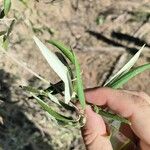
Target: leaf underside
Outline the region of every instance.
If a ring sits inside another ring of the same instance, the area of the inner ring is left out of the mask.
[[[56,73],[61,79],[64,83],[65,87],[65,103],[69,103],[70,99],[71,101],[72,89],[72,84],[70,75],[66,66],[59,60],[57,56],[46,47],[38,38],[34,36],[33,38],[38,47],[42,54],[45,58],[50,66]]]
[[[123,75],[115,81],[110,84],[106,85],[109,87],[116,89],[121,87],[132,78],[141,73],[145,71],[146,70],[150,69],[150,64],[146,64],[135,68],[128,72]]]
[[[145,45],[143,45],[141,49],[126,63],[113,77],[104,84],[104,86],[106,86],[111,83],[118,80],[119,76],[120,77],[131,69],[138,59],[141,53],[142,52]]]

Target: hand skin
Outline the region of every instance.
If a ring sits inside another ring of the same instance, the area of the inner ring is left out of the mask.
[[[101,106],[105,105],[109,107],[110,109],[119,114],[123,117],[128,118],[131,122],[131,127],[130,127],[134,133],[139,139],[138,144],[140,148],[140,150],[150,150],[150,97],[146,94],[142,92],[137,92],[121,90],[115,90],[108,88],[97,88],[93,89],[90,89],[85,91],[86,100],[87,102]],[[112,150],[112,147],[110,141],[109,141],[105,124],[101,116],[93,111],[90,106],[87,106],[85,112],[87,120],[86,124],[82,129],[82,133],[83,137],[87,150]]]

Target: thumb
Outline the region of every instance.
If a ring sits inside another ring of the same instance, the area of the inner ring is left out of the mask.
[[[87,150],[112,150],[112,148],[109,138],[108,138],[105,124],[101,116],[97,114],[92,110],[90,106],[87,106],[86,111],[85,109],[86,119],[87,119],[86,122],[85,126],[82,129],[82,134]]]

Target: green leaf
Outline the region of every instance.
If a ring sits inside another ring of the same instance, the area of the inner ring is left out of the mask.
[[[85,109],[86,106],[84,92],[83,88],[83,84],[81,74],[80,66],[77,59],[75,53],[74,55],[74,59],[75,63],[74,61],[75,65],[76,74],[77,80],[76,78],[77,88],[77,93],[80,103],[82,107],[82,109]]]
[[[77,109],[73,106],[71,106],[67,104],[62,101],[57,99],[55,96],[50,93],[50,92],[39,89],[29,86],[21,86],[22,89],[32,93],[36,94],[36,96],[40,98],[41,99],[43,99],[39,96],[45,96],[42,98],[47,97],[48,98],[57,104],[61,106],[67,110],[74,111]]]
[[[4,34],[3,39],[2,47],[6,50],[8,49],[9,42],[7,36],[5,35]]]
[[[150,63],[148,64],[147,64],[137,67],[126,73],[119,78],[115,81],[113,83],[106,85],[109,87],[116,89],[121,87],[127,82],[129,82],[127,81],[139,74],[145,71],[146,70],[150,69]]]
[[[3,43],[2,44],[4,45],[2,45],[5,50],[7,50],[9,45],[9,36],[13,28],[15,21],[16,20],[12,20],[11,24],[10,25],[10,26],[7,31],[4,31],[0,32],[0,37],[3,33],[4,34],[3,39]]]
[[[130,124],[129,125],[131,124],[130,121],[116,114],[113,114],[109,112],[105,111],[99,107],[95,105],[94,107],[94,111],[102,116],[106,117],[107,118],[111,118],[112,120],[116,120],[126,124]]]
[[[28,0],[19,0],[21,3],[27,7],[28,7]]]
[[[0,10],[0,19],[4,18],[5,16],[4,9]]]
[[[65,86],[65,103],[69,103],[69,102],[71,99],[72,91],[72,87],[71,78],[68,71],[67,67],[59,60],[57,56],[48,49],[38,38],[34,36],[33,38],[35,42],[39,48],[43,56],[44,56],[48,63],[51,67],[57,74],[62,80],[64,82]]]
[[[22,89],[27,91],[30,92],[40,95],[45,95],[45,92],[42,90],[40,90],[30,86],[21,86]]]
[[[35,87],[27,86],[20,86],[24,89],[22,90],[26,90],[30,92],[31,92],[41,95],[45,94],[44,95],[46,94],[44,93],[52,93],[50,94],[55,95],[64,91],[64,85],[63,81],[60,81],[55,84],[53,84],[51,83],[48,88],[42,90],[34,88]]]
[[[4,6],[4,12],[6,16],[10,10],[11,4],[11,0],[3,0]]]
[[[56,103],[56,104],[61,105],[59,101],[56,96],[52,95],[49,91],[48,93],[46,93],[50,100],[51,100]]]
[[[47,42],[57,47],[69,60],[74,64],[74,57],[72,52],[70,48],[66,47],[64,44],[54,40],[47,40]]]
[[[7,32],[8,31],[0,31],[0,36],[5,35]]]
[[[67,104],[60,100],[59,101],[59,102],[61,105],[63,107],[67,110],[74,111],[72,112],[76,111],[76,108],[73,106],[71,106]]]
[[[7,31],[7,35],[6,35],[8,38],[14,26],[15,22],[15,20],[12,20],[12,21]]]
[[[96,18],[96,23],[97,25],[101,25],[104,24],[105,20],[106,19],[104,15],[101,15]]]
[[[54,95],[59,94],[59,93],[62,94],[62,93],[65,89],[64,90],[65,86],[64,88],[64,82],[62,80],[54,84],[51,83],[49,87],[44,90],[45,92],[49,92]]]
[[[140,55],[143,50],[143,49],[145,46],[144,44],[141,49],[128,61],[128,63],[123,66],[111,79],[106,82],[104,86],[106,86],[112,82],[117,81],[119,77],[126,73],[127,72],[131,69],[138,59]]]
[[[37,101],[45,111],[46,111],[53,117],[57,120],[60,121],[68,123],[72,122],[73,123],[77,122],[71,117],[67,117],[63,115],[62,115],[55,111],[48,105],[38,97],[34,94],[32,92],[31,94]]]
[[[37,94],[39,95],[36,97],[43,96],[48,97],[50,100],[59,105],[61,105],[58,99],[56,98],[58,97],[56,97],[49,92],[45,92],[44,90],[37,89],[33,87],[29,86],[22,86],[23,89],[32,93]]]

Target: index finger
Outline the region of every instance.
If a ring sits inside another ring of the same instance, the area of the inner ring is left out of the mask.
[[[106,105],[112,110],[124,117],[129,119],[130,120],[132,125],[131,126],[135,133],[141,138],[145,141],[146,141],[150,144],[148,139],[150,139],[150,126],[149,128],[150,121],[150,117],[149,119],[150,113],[150,106],[148,102],[139,96],[134,94],[128,93],[121,90],[115,90],[108,88],[98,88],[93,90],[88,90],[85,92],[86,100],[90,103],[92,103],[99,106]]]
[[[86,101],[93,104],[101,106],[103,105],[107,105],[109,108],[118,113],[122,116],[127,118],[131,118],[129,117],[132,116],[133,113],[143,105],[147,105],[147,102],[141,98],[137,95],[125,92],[126,91],[120,90],[116,90],[109,88],[95,88],[97,89],[92,89],[86,90],[85,94],[86,98]]]

